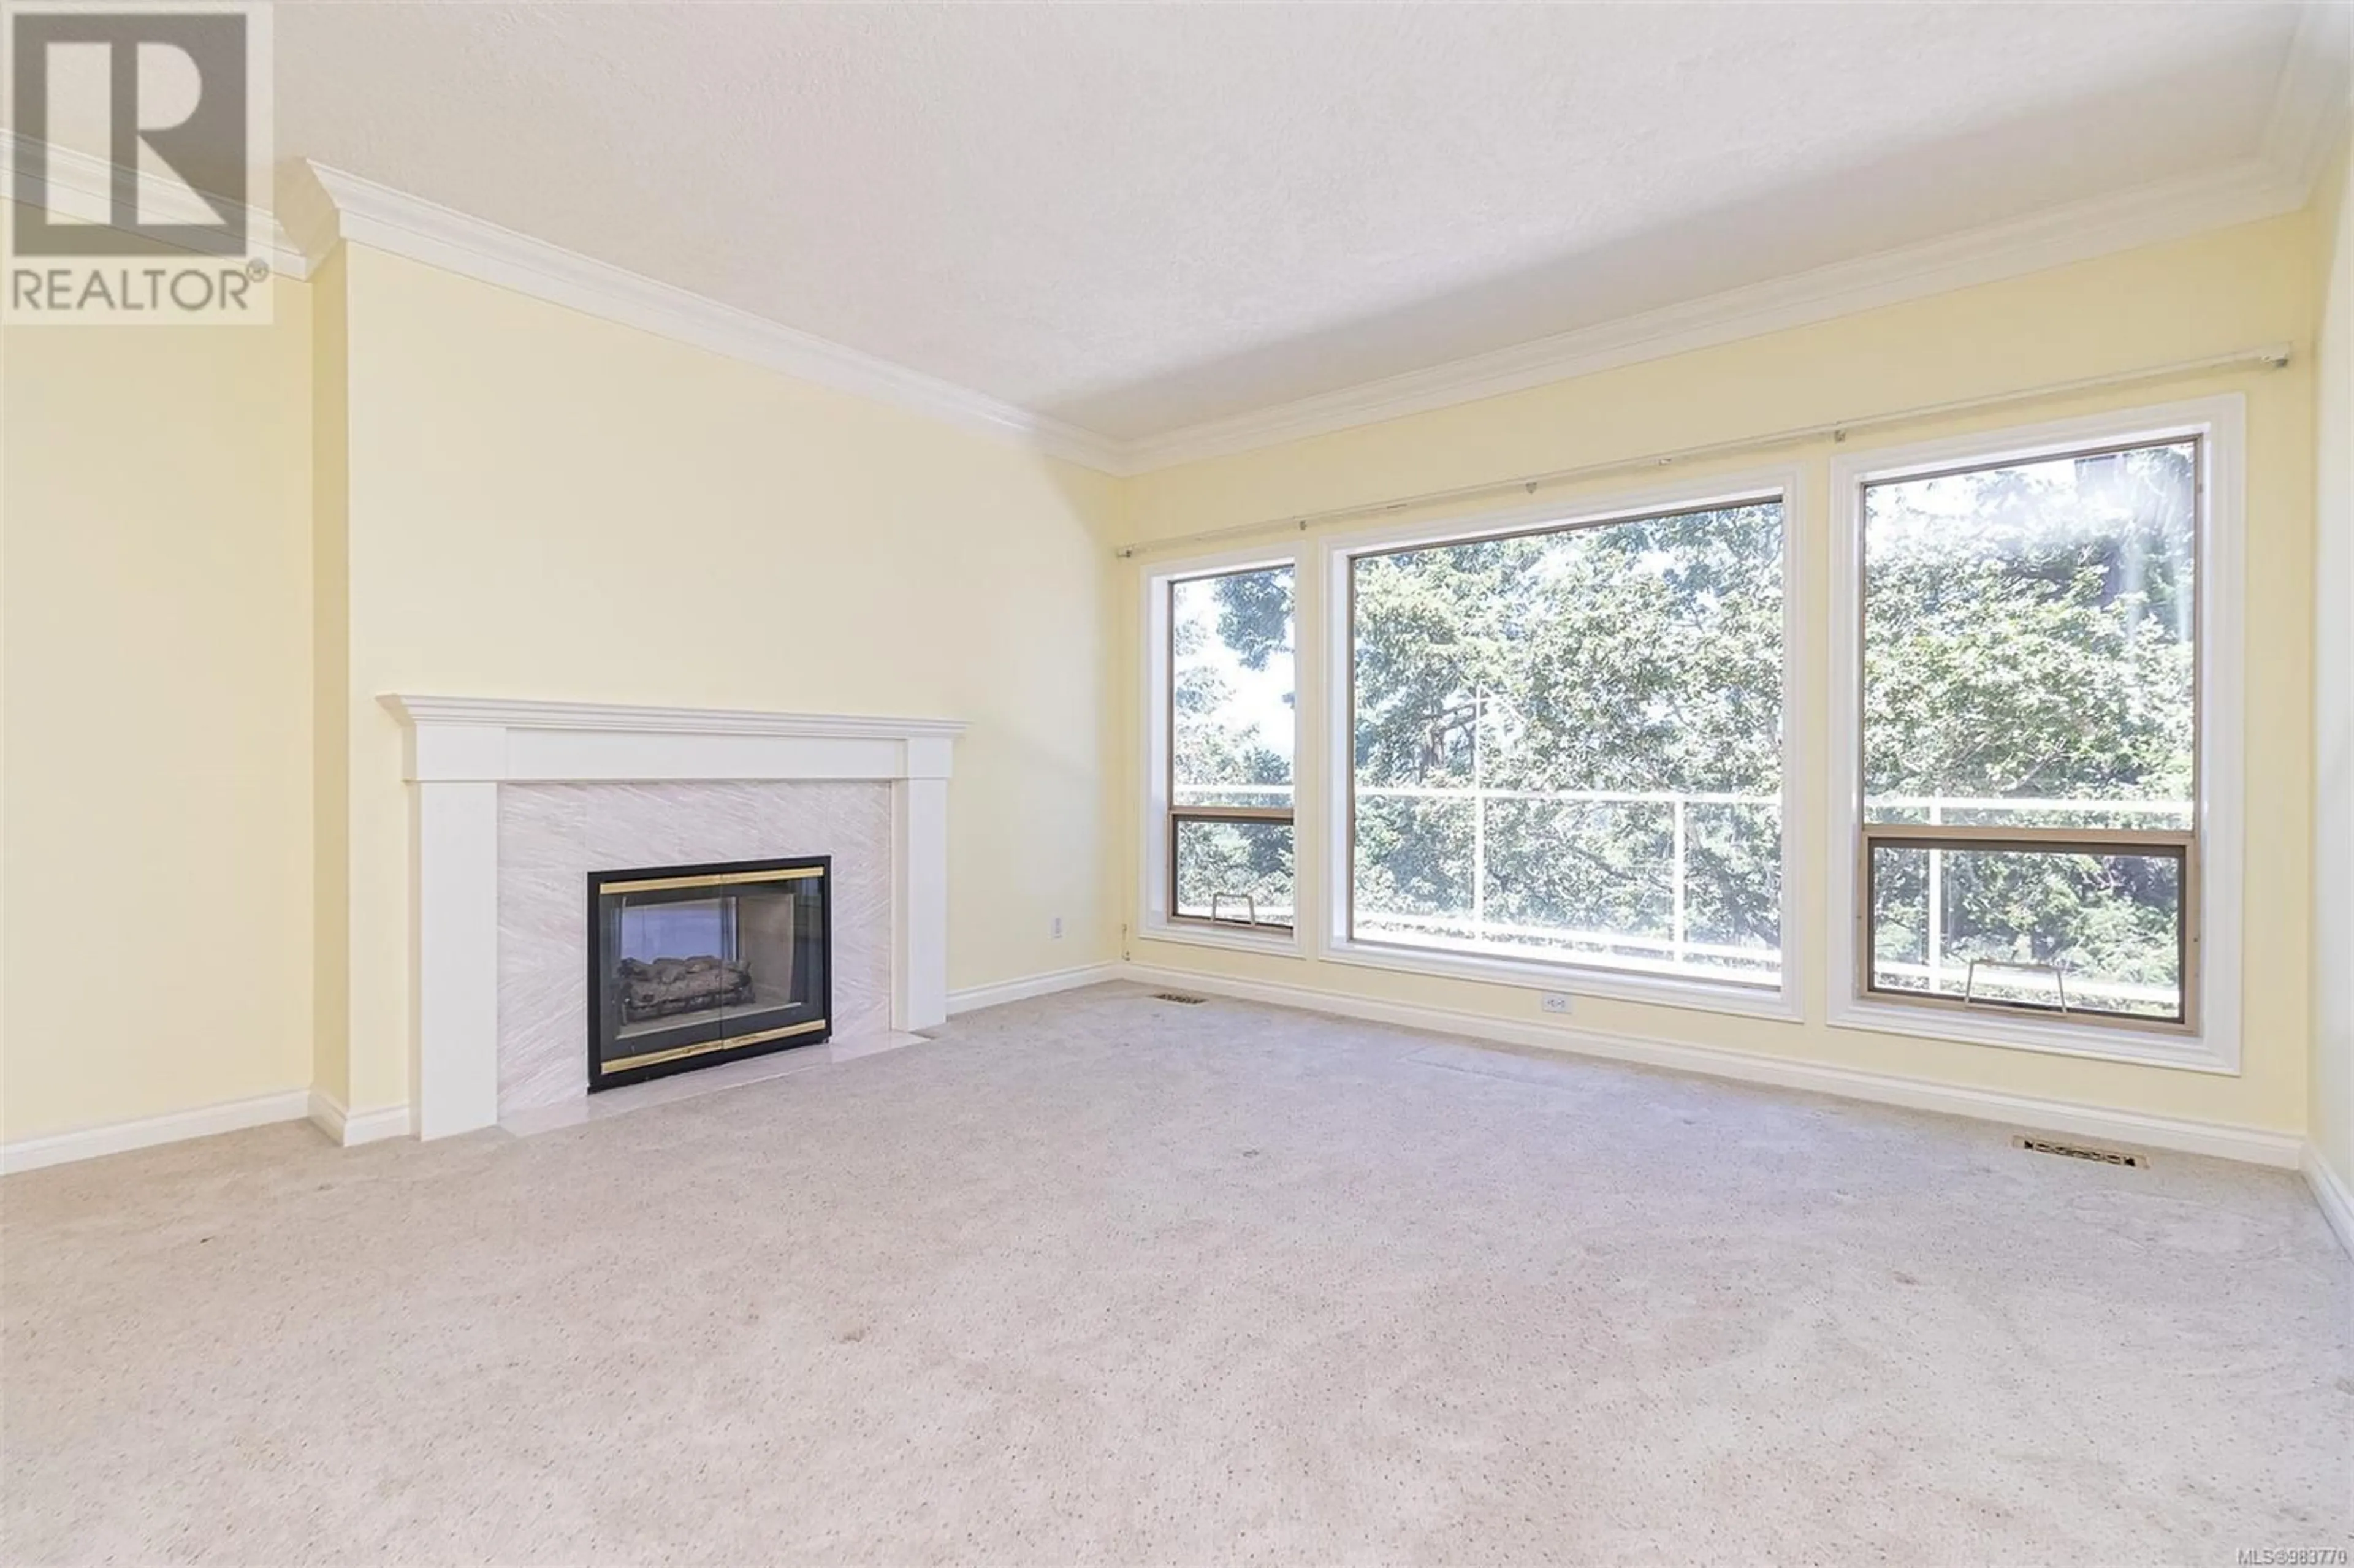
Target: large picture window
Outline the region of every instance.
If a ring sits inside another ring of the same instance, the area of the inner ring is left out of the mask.
[[[2201,438],[2192,437],[1864,480],[1861,499],[1859,990],[1876,999],[2189,1030],[2197,1027],[2200,871],[2199,821]]]
[[[1355,555],[1348,560],[1351,758],[1347,933],[1351,941],[1774,988],[1782,980],[1784,508],[1780,496],[1761,496],[1669,514],[1624,517]]]
[[[1288,932],[1296,919],[1294,851],[1294,570],[1287,566],[1171,580],[1166,584],[1168,782],[1164,832],[1171,919]]]

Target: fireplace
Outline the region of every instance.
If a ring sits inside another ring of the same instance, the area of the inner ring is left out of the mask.
[[[831,997],[828,893],[831,856],[592,872],[588,877],[588,1085],[590,1092],[828,1039]]]

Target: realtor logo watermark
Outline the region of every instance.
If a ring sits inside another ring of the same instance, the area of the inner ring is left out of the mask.
[[[1,316],[9,324],[265,324],[272,318],[270,252],[270,16],[267,5],[189,2],[164,8],[15,4],[5,6],[12,165]]]

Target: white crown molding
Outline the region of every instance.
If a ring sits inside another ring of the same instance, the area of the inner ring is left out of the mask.
[[[2294,211],[2304,205],[2336,123],[2326,101],[2328,24],[2306,22],[2285,77],[2268,147],[2312,166],[2291,173],[2267,156],[1742,288],[1448,363],[1150,437],[1118,440],[1013,406],[334,169],[309,164],[280,181],[280,209],[314,266],[346,239],[1015,442],[1122,478],[1460,404]]]
[[[2294,211],[2304,205],[2306,187],[2267,162],[2253,159],[2222,169],[2056,208],[2041,214],[1729,291],[1481,355],[1127,443],[1129,472],[1144,472],[1437,409],[2043,270]]]
[[[389,252],[802,379],[1031,447],[1053,457],[1108,471],[1118,459],[1117,445],[1078,428],[822,338],[336,169],[313,164],[303,165],[323,194],[323,203],[302,192],[293,196],[301,231],[315,263],[339,240]]]
[[[778,712],[389,694],[378,699],[387,708],[413,726],[434,725],[561,731],[622,732],[652,735],[731,735],[815,739],[953,739],[968,726],[961,721],[929,718],[800,714]]]
[[[2018,219],[1736,289],[1438,366],[1121,443],[1122,474],[1137,474],[1411,415],[2074,262],[2301,209],[2307,204],[2349,113],[2349,54],[2354,54],[2354,10],[2333,0],[2309,0],[2304,5],[2258,155],[2217,171],[2161,182]]]
[[[323,263],[339,241],[339,219],[334,202],[318,178],[313,165],[299,159],[289,161],[276,175],[274,195],[276,209],[283,232],[302,249],[313,270]]]
[[[2284,68],[2259,156],[2295,181],[2301,194],[2300,206],[2310,196],[2349,115],[2350,87],[2354,87],[2354,11],[2344,5],[2310,0],[2303,8],[2288,59]]]
[[[75,221],[111,227],[114,164],[80,150],[48,144],[46,175],[50,193],[49,210]],[[171,221],[200,223],[217,222],[220,214],[183,185],[140,171],[134,174],[141,209]],[[261,247],[276,274],[299,280],[308,278],[310,260],[270,209],[257,206],[248,210],[261,237]],[[41,144],[0,129],[0,153],[10,175],[8,196],[14,200],[14,175]]]
[[[2303,207],[2347,117],[2348,8],[2317,2],[2305,6],[2258,156],[2232,165],[1592,325],[1503,349],[1152,436],[1122,440],[991,397],[331,167],[294,161],[275,171],[274,212],[262,213],[272,264],[283,275],[302,280],[345,239],[985,434],[1115,476],[1129,476],[1463,403],[2282,214]],[[50,177],[69,217],[103,223],[108,217],[112,165],[90,154],[53,148]],[[188,203],[178,186],[141,175],[144,194],[162,207]],[[15,139],[0,131],[11,168],[18,156]]]

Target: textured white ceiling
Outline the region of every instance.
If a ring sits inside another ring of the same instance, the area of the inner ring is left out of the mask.
[[[1405,6],[457,5],[283,3],[277,8],[278,147],[1115,438],[1137,438],[1614,319],[1643,310],[2248,158],[2258,151],[2298,19],[2296,5],[2260,4]]]

